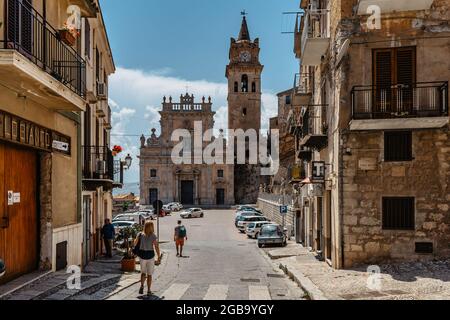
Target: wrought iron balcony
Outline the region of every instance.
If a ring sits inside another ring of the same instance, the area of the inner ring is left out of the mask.
[[[304,108],[303,109],[302,121],[303,123],[301,130],[301,135],[300,146],[311,150],[315,150],[320,151],[328,146],[328,127],[326,115],[327,115],[327,105],[312,105]]]
[[[316,66],[321,64],[322,58],[326,53],[330,44],[329,25],[329,21],[330,12],[325,9],[315,9],[309,8],[305,13],[303,17],[303,25],[301,45],[301,63],[305,66]]]
[[[301,132],[303,124],[303,112],[301,107],[293,107],[288,116],[287,120],[289,133],[292,135],[297,135]]]
[[[369,119],[384,119],[407,118],[434,117],[448,116],[448,82],[426,82],[407,85],[393,85],[388,87],[366,86],[355,86],[352,90],[352,111],[354,120]]]
[[[37,12],[27,1],[11,0],[5,0],[4,6],[4,34],[2,42],[2,49],[14,49],[28,59],[37,66],[49,74],[72,91],[82,98],[85,98],[86,86],[86,65],[84,59],[73,48],[66,44],[61,40],[60,33],[49,24],[44,17]]]
[[[100,146],[83,146],[83,178],[89,180],[107,180],[114,181],[114,159],[111,151],[108,147]]]

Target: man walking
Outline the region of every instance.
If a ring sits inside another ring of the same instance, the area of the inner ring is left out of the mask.
[[[175,229],[174,235],[174,239],[176,246],[177,253],[177,257],[183,257],[183,249],[184,245],[187,240],[187,231],[184,225],[182,225],[182,221],[178,221],[178,225]]]
[[[108,258],[112,258],[112,253],[113,243],[115,236],[115,231],[114,227],[109,219],[105,219],[105,224],[102,229],[102,234],[106,251],[106,255]]]

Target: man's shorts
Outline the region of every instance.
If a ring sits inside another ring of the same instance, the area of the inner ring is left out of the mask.
[[[177,239],[176,241],[176,245],[179,246],[184,246],[185,242],[185,240],[183,239]]]
[[[145,274],[145,275],[149,276],[153,275],[155,267],[155,258],[148,260],[140,259],[140,262],[141,274]]]

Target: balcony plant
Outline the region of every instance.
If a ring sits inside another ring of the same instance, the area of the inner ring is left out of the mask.
[[[134,272],[136,265],[136,256],[133,254],[132,249],[134,245],[134,242],[137,236],[142,230],[142,226],[136,225],[137,226],[129,227],[125,228],[120,231],[119,238],[123,240],[123,245],[125,250],[124,255],[121,261],[121,267],[122,271],[127,272]]]
[[[112,150],[113,157],[114,156],[116,156],[122,152],[123,152],[123,148],[121,146],[115,145]]]
[[[64,23],[63,29],[59,30],[58,34],[61,41],[70,46],[74,46],[76,42],[76,39],[80,36],[80,32],[75,27],[71,26],[70,26],[66,23]]]

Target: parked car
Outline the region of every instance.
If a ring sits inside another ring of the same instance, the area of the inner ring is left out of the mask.
[[[172,210],[171,206],[167,205],[165,205],[162,207],[162,211],[163,210],[165,215],[170,215],[172,213],[173,209]]]
[[[275,245],[286,246],[287,244],[287,239],[286,235],[283,231],[281,226],[276,224],[267,224],[262,227],[259,234],[258,239],[258,247],[262,248],[263,246],[270,245]]]
[[[139,211],[139,213],[144,215],[146,219],[154,220],[157,217],[153,209],[146,209],[148,210],[143,210]]]
[[[246,205],[247,206],[238,206],[236,212],[237,213],[244,211],[248,211],[261,212],[261,211],[254,207]]]
[[[238,230],[242,233],[245,233],[246,229],[248,224],[254,222],[261,222],[266,221],[268,220],[264,217],[258,216],[249,216],[247,217],[243,217],[238,221],[237,226]]]
[[[248,211],[244,212],[239,212],[236,216],[235,220],[235,224],[236,228],[238,226],[238,222],[241,220],[245,217],[256,216],[262,217],[264,216],[260,213],[255,212],[251,211]]]
[[[246,233],[249,238],[257,239],[261,229],[263,226],[271,223],[268,221],[262,221],[260,222],[255,222],[249,223],[247,224]]]
[[[143,214],[138,212],[134,212],[132,213],[128,213],[120,214],[113,218],[113,222],[118,221],[129,221],[133,222],[137,224],[144,225],[146,220],[149,219]]]
[[[170,210],[173,211],[181,211],[179,210],[183,209],[183,205],[182,204],[177,202],[175,202],[167,204],[168,208],[172,209]]]
[[[192,209],[188,209],[180,214],[181,218],[185,219],[188,218],[202,218],[204,217],[204,213],[202,209],[198,208],[190,208]]]

